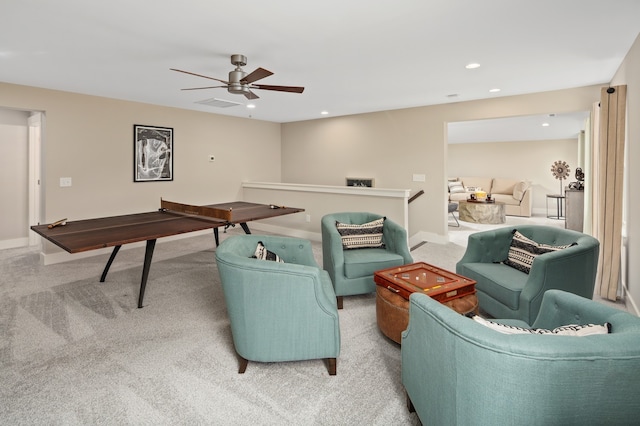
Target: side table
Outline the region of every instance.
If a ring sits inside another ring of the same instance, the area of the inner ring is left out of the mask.
[[[547,213],[547,218],[560,220],[564,220],[566,218],[563,214],[563,202],[566,197],[561,194],[547,194],[546,197],[547,205],[546,203]],[[549,215],[549,200],[554,200],[555,198],[556,204],[556,215]]]

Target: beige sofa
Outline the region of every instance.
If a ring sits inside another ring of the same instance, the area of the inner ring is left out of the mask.
[[[479,190],[484,191],[492,196],[496,201],[505,203],[506,215],[530,217],[532,209],[532,190],[531,186],[528,182],[515,179],[502,178],[468,177],[460,177],[456,178],[450,178],[448,184],[449,189],[448,196],[450,202],[457,202],[463,200],[467,200],[472,192]]]

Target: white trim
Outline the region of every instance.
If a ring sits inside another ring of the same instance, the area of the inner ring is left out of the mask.
[[[242,188],[265,189],[291,191],[341,194],[386,197],[403,198],[409,199],[410,189],[397,189],[379,188],[357,187],[302,184],[281,183],[261,182],[242,182]]]
[[[29,238],[28,237],[24,237],[22,238],[11,239],[5,240],[0,240],[0,250],[7,249],[23,247],[27,246],[29,242]]]

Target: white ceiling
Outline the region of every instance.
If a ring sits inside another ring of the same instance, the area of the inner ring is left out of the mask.
[[[586,120],[589,116],[589,111],[581,111],[577,112],[557,114],[553,113],[538,115],[479,120],[448,123],[448,143],[454,143],[509,142],[522,141],[577,139],[580,131],[585,130]]]
[[[296,0],[246,0],[239,2],[208,0],[120,0],[100,1],[74,0],[2,0],[0,7],[0,81],[167,106],[277,122],[287,122],[320,118],[323,109],[335,116],[578,87],[609,82],[640,31],[640,0],[395,0],[325,0],[319,3]],[[220,89],[184,91],[180,88],[207,86],[214,81],[169,71],[177,68],[226,80],[233,67],[228,56],[238,53],[248,56],[247,73],[262,66],[275,74],[260,81],[265,84],[305,86],[303,95],[257,90],[256,109],[246,109],[247,99]],[[228,108],[213,107],[196,102],[213,98],[242,103]],[[482,64],[475,70],[464,69],[470,61]],[[499,94],[488,93],[491,88],[501,88]]]

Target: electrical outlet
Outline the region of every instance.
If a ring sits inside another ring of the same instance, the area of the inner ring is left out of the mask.
[[[426,180],[426,176],[423,174],[413,174],[413,181],[416,182],[425,182]]]
[[[306,221],[308,224],[311,220],[311,216],[312,215],[308,214],[306,216]]]
[[[215,155],[209,155],[209,162],[214,162],[215,160]]]
[[[62,187],[71,187],[72,185],[72,178],[70,177],[61,177],[60,180],[59,186]]]

